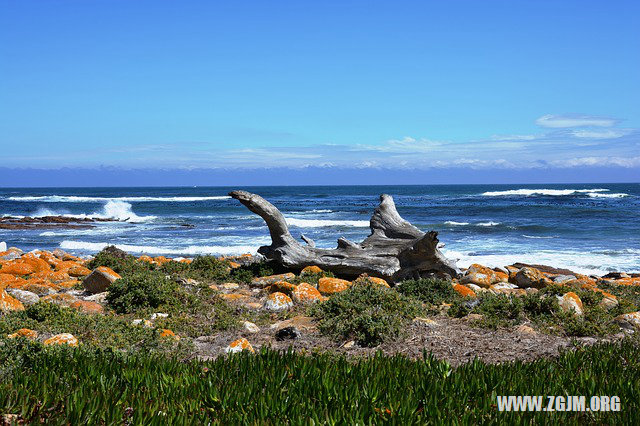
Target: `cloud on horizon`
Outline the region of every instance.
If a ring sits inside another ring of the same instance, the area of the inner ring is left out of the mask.
[[[620,121],[615,118],[594,116],[583,114],[571,114],[555,115],[549,114],[541,117],[536,120],[536,124],[542,127],[551,128],[562,128],[585,127],[610,127],[615,125]]]

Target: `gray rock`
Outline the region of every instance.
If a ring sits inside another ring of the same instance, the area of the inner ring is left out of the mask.
[[[88,301],[95,302],[101,304],[105,304],[106,302],[106,298],[108,294],[108,292],[102,292],[100,293],[94,294],[89,296],[83,297],[83,300]]]
[[[555,276],[554,281],[556,283],[560,283],[558,284],[565,283],[571,281],[573,281],[577,279],[575,276],[571,275],[560,275],[556,277]]]
[[[6,242],[0,242],[0,252],[3,252],[7,250],[7,246]]]
[[[23,305],[28,306],[35,304],[39,301],[39,296],[32,292],[24,290],[16,289],[7,289],[7,291],[11,296],[20,301]]]
[[[83,286],[85,290],[93,294],[105,292],[110,285],[120,277],[109,273],[103,270],[97,269],[85,278],[83,282]]]

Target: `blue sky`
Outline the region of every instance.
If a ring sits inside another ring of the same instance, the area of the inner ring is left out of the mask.
[[[385,184],[381,170],[407,171],[407,183],[419,175],[459,169],[468,181],[500,175],[507,184],[509,179],[536,181],[549,176],[594,176],[611,181],[640,179],[640,3],[636,1],[329,1],[104,1],[0,1],[0,142],[3,154],[1,186],[12,186],[29,176],[18,169],[47,170],[54,181],[57,169],[159,170],[158,178],[170,183],[173,176],[191,170],[224,170],[238,175],[261,168],[341,170],[340,176],[369,174]],[[94,184],[107,184],[106,173],[91,173]],[[322,183],[315,176],[307,183]]]

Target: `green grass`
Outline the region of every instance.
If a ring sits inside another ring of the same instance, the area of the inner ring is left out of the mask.
[[[401,282],[397,287],[397,291],[405,295],[419,300],[430,305],[436,306],[445,303],[452,303],[455,301],[462,301],[462,298],[453,288],[450,281],[435,279],[421,279],[419,280],[409,280]]]
[[[605,344],[564,353],[557,359],[489,365],[476,361],[455,368],[428,355],[416,361],[400,356],[387,357],[380,354],[370,358],[351,359],[329,354],[304,355],[264,350],[255,355],[241,354],[205,362],[182,362],[174,358],[142,352],[127,353],[91,348],[43,347],[21,339],[17,341],[0,340],[0,414],[18,414],[26,423],[67,424],[415,424],[638,424],[640,420],[640,364],[637,342],[627,341],[616,344]],[[617,395],[621,401],[621,412],[498,412],[496,404],[496,395],[586,395]]]

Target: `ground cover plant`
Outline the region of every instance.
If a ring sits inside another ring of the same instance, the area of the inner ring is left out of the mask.
[[[603,344],[564,353],[556,359],[543,359],[529,363],[514,362],[491,366],[477,361],[455,368],[426,354],[418,361],[399,356],[385,356],[379,353],[374,357],[353,359],[327,354],[306,355],[262,350],[256,355],[244,353],[205,362],[184,362],[158,354],[139,352],[127,353],[82,346],[78,348],[46,347],[19,338],[15,341],[0,340],[0,415],[14,414],[27,423],[68,424],[234,424],[242,423],[301,424],[372,424],[376,423],[439,424],[446,422],[462,424],[486,423],[517,424],[638,424],[640,364],[637,341]],[[621,412],[498,412],[496,404],[496,395],[601,395],[617,395],[621,401]]]

